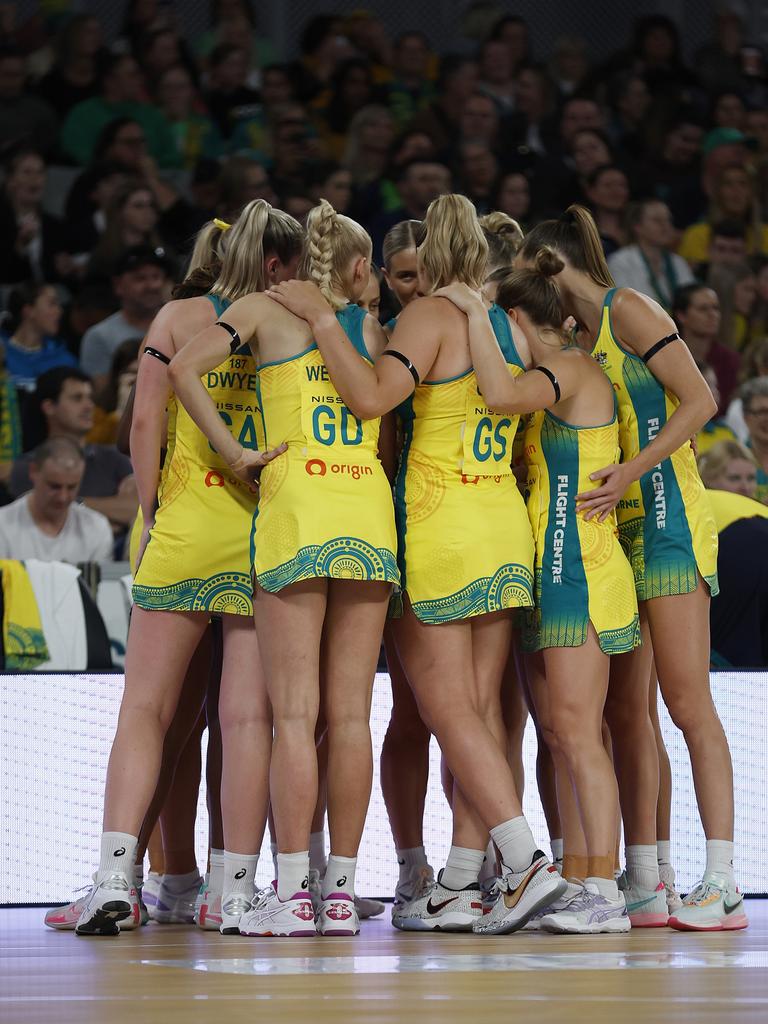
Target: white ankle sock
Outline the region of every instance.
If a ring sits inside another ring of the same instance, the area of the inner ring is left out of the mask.
[[[658,864],[663,865],[671,865],[671,840],[657,840],[656,847]]]
[[[318,871],[321,877],[322,877],[327,867],[327,862],[325,848],[325,834],[323,829],[321,831],[310,834],[309,854],[310,858],[310,868]]]
[[[550,844],[552,853],[552,860],[558,867],[562,867],[564,845],[564,841],[561,837],[557,839],[552,839]]]
[[[235,853],[225,850],[223,855],[222,884],[222,894],[223,900],[234,894],[245,896],[249,901],[254,895],[254,880],[259,858],[259,854],[249,855]]]
[[[309,868],[309,850],[303,852],[287,854],[276,853],[277,867],[277,874],[278,896],[281,901],[286,901],[290,899],[298,892],[307,892]]]
[[[138,889],[143,888],[144,876],[144,866],[143,861],[140,863],[135,863],[133,870],[134,885]]]
[[[659,884],[659,870],[657,849],[655,845],[630,845],[626,847],[626,874],[630,885],[654,892]]]
[[[497,853],[494,842],[490,840],[486,848],[482,864],[478,877],[480,883],[497,876]]]
[[[607,879],[596,877],[588,877],[584,882],[594,885],[602,896],[613,901],[618,900],[619,896],[619,891],[617,883],[614,879]]]
[[[499,824],[490,830],[491,836],[499,851],[502,863],[502,868],[506,867],[507,871],[518,872],[523,871],[532,864],[533,856],[539,849],[534,839],[529,826],[523,815]]]
[[[428,866],[424,845],[415,848],[401,849],[396,850],[396,856],[399,868],[399,875],[398,884],[401,884],[409,880],[412,868],[418,868]]]
[[[458,890],[477,884],[479,874],[485,855],[485,851],[451,846],[445,867],[440,876],[440,881],[447,889]]]
[[[734,850],[734,842],[721,840],[706,840],[706,862],[705,873],[715,872],[726,875],[730,884],[735,887],[735,880],[733,864]]]
[[[358,859],[338,856],[331,853],[328,859],[327,866],[322,882],[321,892],[324,900],[336,893],[343,893],[354,898],[356,864]]]
[[[178,895],[188,890],[194,886],[199,888],[201,879],[198,871],[196,868],[194,871],[182,874],[169,874],[167,873],[163,875],[163,887],[174,895]]]
[[[100,862],[97,874],[97,881],[108,875],[116,873],[125,875],[128,879],[132,879],[138,841],[137,837],[121,832],[103,832],[101,838]]]
[[[209,893],[220,896],[222,894],[223,882],[224,860],[224,850],[211,849],[210,854],[210,869],[208,881],[208,885]]]

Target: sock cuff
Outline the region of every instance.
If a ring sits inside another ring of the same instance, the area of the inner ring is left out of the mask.
[[[259,859],[260,854],[242,854],[230,851],[224,851],[223,858],[236,859],[247,864],[253,863],[257,863]]]

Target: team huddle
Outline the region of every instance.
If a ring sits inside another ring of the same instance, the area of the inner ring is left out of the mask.
[[[651,298],[613,285],[592,216],[579,205],[523,235],[500,213],[479,219],[469,199],[448,194],[433,201],[423,222],[398,223],[384,241],[384,273],[402,311],[383,327],[363,308],[371,277],[371,238],[323,200],[308,213],[307,228],[261,199],[248,203],[233,226],[214,221],[198,237],[186,293],[162,308],[145,339],[132,415],[131,448],[142,513],[134,533],[134,606],[127,649],[125,691],[108,771],[100,865],[88,895],[46,920],[82,935],[112,935],[141,923],[144,850],[170,786],[163,747],[190,706],[190,674],[215,618],[221,646],[216,712],[221,734],[221,780],[208,800],[220,804],[222,838],[211,834],[210,866],[194,911],[200,927],[251,936],[356,935],[363,917],[383,910],[355,893],[355,869],[374,776],[369,721],[373,681],[383,638],[392,685],[392,714],[381,760],[381,781],[400,871],[391,920],[398,929],[508,934],[521,929],[583,934],[666,926],[684,930],[740,929],[748,923],[733,871],[733,784],[729,749],[709,691],[709,599],[717,593],[717,533],[690,440],[715,411],[711,393],[669,315]],[[669,766],[656,719],[657,686],[689,750],[707,848],[703,878],[682,901],[675,889],[669,846]],[[440,746],[454,830],[448,859],[436,877],[424,851],[422,825],[431,736]],[[522,814],[522,732],[529,711],[538,736],[537,780],[550,834],[551,860]],[[255,893],[253,879],[268,819],[273,839],[275,883]],[[320,868],[309,859],[327,810],[331,854]],[[623,828],[626,864],[616,863]]]

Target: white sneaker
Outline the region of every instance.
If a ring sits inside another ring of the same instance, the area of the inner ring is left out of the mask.
[[[530,866],[522,872],[511,872],[496,881],[497,894],[495,900],[484,908],[485,912],[474,924],[473,931],[479,934],[507,934],[522,928],[537,911],[550,904],[565,892],[568,884],[542,851],[536,851]]]
[[[194,920],[196,925],[203,930],[210,930],[215,931],[219,930],[222,923],[222,896],[212,892],[207,875],[197,898],[195,906],[195,915]]]
[[[575,898],[581,894],[583,887],[582,883],[576,883],[568,881],[566,891],[550,904],[537,911],[530,917],[521,930],[534,931],[542,931],[541,922],[544,917],[565,909],[571,902]]]
[[[393,914],[399,905],[408,903],[422,895],[435,884],[434,869],[429,864],[412,868],[408,877],[404,882],[398,884],[395,892]]]
[[[719,873],[707,873],[682,902],[682,907],[669,917],[669,925],[676,930],[709,931],[736,930],[746,928],[749,922],[745,912],[743,897],[736,886],[731,886],[727,877]]]
[[[186,889],[180,893],[176,893],[167,888],[165,879],[169,876],[163,876],[163,880],[157,895],[155,904],[153,908],[148,907],[152,919],[159,923],[168,924],[192,924],[194,920],[196,899],[203,880],[199,878]]]
[[[136,890],[131,881],[125,874],[115,873],[95,882],[80,913],[75,929],[77,935],[93,935],[114,936],[120,933],[120,922],[131,921],[129,928],[137,927],[141,919]]]
[[[317,932],[314,912],[309,892],[298,892],[290,899],[284,902],[280,901],[275,890],[271,885],[255,894],[249,910],[240,918],[240,934],[248,936],[271,936],[296,937],[315,936]]]
[[[667,907],[669,915],[673,914],[683,906],[683,901],[675,887],[675,873],[673,867],[668,864],[659,864],[659,874],[661,882],[664,885]]]
[[[475,921],[482,916],[482,891],[479,884],[458,890],[449,889],[441,883],[442,870],[438,875],[437,882],[433,879],[430,885],[425,885],[421,893],[413,898],[410,902],[395,904],[392,915],[392,925],[401,930],[423,931],[428,930],[457,931],[471,931]]]
[[[619,888],[623,893],[632,928],[666,927],[668,922],[669,914],[667,907],[667,899],[664,885],[661,881],[654,891],[630,885],[626,873],[623,871],[618,881]]]
[[[570,901],[566,908],[542,917],[541,924],[542,930],[555,933],[570,934],[623,933],[630,931],[631,925],[623,894],[620,890],[617,900],[613,900],[603,897],[593,883],[587,883],[580,894]]]
[[[359,919],[364,920],[372,918],[382,914],[385,908],[384,903],[370,898],[362,897],[355,895],[354,900],[355,910]]]
[[[344,893],[336,893],[323,900],[316,918],[316,926],[319,934],[329,936],[351,936],[359,934],[360,930],[359,919],[354,900]]]
[[[78,890],[82,894],[65,906],[51,908],[45,915],[44,922],[47,926],[55,930],[63,930],[74,931],[91,894],[93,886],[87,885]],[[132,915],[121,922],[120,931],[129,931],[145,923],[144,916],[146,909],[141,901],[141,889],[136,889],[136,905],[132,907]]]
[[[209,880],[209,874],[207,871],[202,877],[202,881],[195,900],[193,921],[197,925],[199,925],[199,915],[202,904],[207,892]]]
[[[149,872],[145,878],[142,888],[142,898],[147,908],[150,919],[154,919],[154,911],[157,905],[157,901],[162,885],[162,875],[155,872]]]
[[[222,935],[240,934],[240,925],[242,917],[251,909],[251,901],[243,893],[234,893],[221,900],[221,917],[219,929]]]

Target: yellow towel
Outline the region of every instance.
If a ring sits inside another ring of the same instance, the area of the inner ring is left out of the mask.
[[[3,636],[6,669],[31,670],[50,659],[42,627],[38,606],[28,574],[22,562],[10,560],[0,560],[0,571],[2,579],[4,609],[3,618]]]

